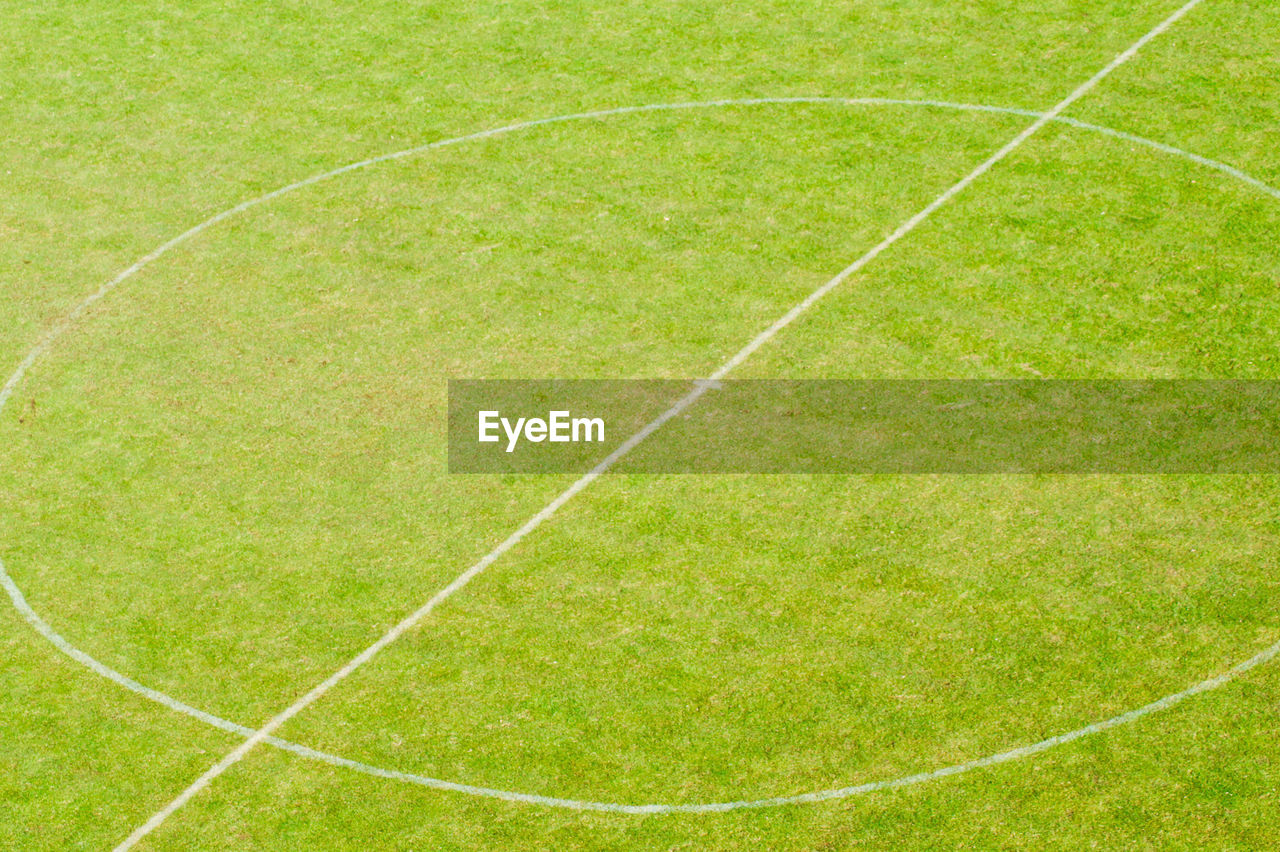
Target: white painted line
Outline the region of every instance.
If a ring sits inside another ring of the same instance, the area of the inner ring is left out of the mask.
[[[135,830],[116,848],[116,852],[126,852],[189,800],[287,722],[351,674],[468,583],[620,459],[670,419],[706,393],[707,384],[697,384],[688,394],[632,437],[552,501],[504,541],[383,636],[275,717],[196,779],[182,793]],[[936,199],[897,228],[893,233],[765,329],[708,378],[714,382],[727,374],[829,292],[926,220],[930,215],[987,172],[1133,56],[1148,43],[1200,4],[1203,0],[1190,0],[1114,59]]]
[[[1028,745],[958,764],[900,778],[790,796],[727,802],[683,804],[628,804],[569,799],[471,785],[373,766],[272,736],[264,742],[297,755],[366,774],[440,790],[541,806],[630,814],[697,813],[831,800],[933,780],[1029,755],[1120,725],[1173,706],[1192,696],[1218,687],[1239,675],[1280,655],[1279,641],[1226,672],[1131,711]],[[254,729],[200,710],[115,671],[71,644],[33,610],[0,561],[0,581],[18,612],[60,651],[96,673],[141,696],[210,725],[245,737],[253,735]],[[858,105],[921,107],[1038,118],[1043,113],[1013,108],[922,100],[802,97],[798,98],[765,98],[649,106],[557,117],[542,123],[660,110],[806,103],[853,106]],[[1061,116],[1055,122],[1137,144],[1217,170],[1280,200],[1280,190],[1221,162],[1128,133]],[[18,374],[7,382],[3,402],[35,359],[29,355]],[[73,315],[78,315],[102,294],[96,292]],[[420,151],[457,141],[447,140],[410,150]],[[530,126],[526,123],[499,129],[503,132]],[[39,351],[46,351],[53,335],[43,340]],[[158,250],[147,256],[151,261],[164,252]],[[131,267],[131,275],[143,266],[141,262]]]
[[[1218,688],[1239,675],[1276,658],[1280,653],[1279,642],[1221,674],[1122,714],[1030,744],[972,760],[902,777],[800,794],[759,799],[687,804],[624,804],[552,797],[479,787],[371,766],[284,741],[273,741],[273,745],[296,754],[367,774],[436,789],[535,805],[590,811],[630,814],[708,813],[774,807],[836,800],[928,782],[1027,757],[1136,720],[1176,705],[1193,696]]]
[[[1240,673],[1273,659],[1280,651],[1279,642],[1223,674],[1129,712],[1037,743],[985,758],[903,778],[795,796],[736,802],[681,805],[635,805],[567,799],[475,786],[372,766],[274,737],[267,738],[266,743],[302,756],[376,776],[448,791],[531,804],[610,812],[633,813],[699,812],[839,798],[939,778],[1040,751],[1136,719],[1222,685]],[[146,698],[224,730],[250,736],[253,729],[195,708],[119,673],[72,645],[31,608],[0,562],[0,580],[20,614],[61,651],[98,674]],[[601,117],[607,115],[658,110],[796,103],[922,106],[1036,117],[1042,113],[1013,108],[931,101],[890,99],[805,97],[801,98],[765,98],[648,106],[562,116],[539,123]],[[1188,159],[1238,179],[1280,200],[1280,191],[1226,164],[1162,143],[1074,119],[1059,117],[1055,121],[1117,138]],[[29,355],[3,389],[6,398],[36,358]],[[458,141],[447,140],[363,163],[370,163]],[[37,356],[48,348],[48,343],[69,325],[64,322],[38,346]],[[72,315],[77,315],[103,294],[97,292]],[[531,126],[526,123],[495,130],[490,135]],[[143,260],[149,262],[164,252],[156,251]],[[127,272],[134,273],[144,265],[141,261]],[[165,246],[169,249],[178,243],[173,240]]]

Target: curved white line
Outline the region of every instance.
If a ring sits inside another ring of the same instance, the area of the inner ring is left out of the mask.
[[[782,797],[697,804],[653,804],[633,805],[537,795],[465,784],[374,766],[272,736],[262,741],[300,756],[371,775],[435,789],[534,805],[629,814],[700,813],[824,801],[921,783],[1025,757],[1146,716],[1223,685],[1235,677],[1280,655],[1279,642],[1219,675],[1125,713],[1030,744],[988,756],[899,778]],[[232,207],[204,221],[145,255],[79,304],[29,352],[0,390],[0,411],[30,369],[85,312],[122,283],[166,253],[222,221],[275,198],[357,169],[455,144],[487,138],[544,125],[634,113],[739,106],[807,104],[923,107],[1044,119],[1047,113],[1006,107],[927,100],[875,98],[787,97],[718,100],[628,107],[580,113],[513,124],[468,135],[443,140],[354,163],[303,180]],[[254,729],[204,711],[144,685],[106,665],[77,648],[56,631],[31,607],[0,559],[0,583],[23,618],[60,651],[97,674],[145,698],[210,725],[247,738],[256,734]],[[1226,174],[1280,200],[1280,190],[1224,163],[1156,141],[1071,118],[1055,116],[1053,122],[1135,143]]]

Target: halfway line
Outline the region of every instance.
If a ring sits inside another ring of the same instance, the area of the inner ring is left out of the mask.
[[[920,225],[926,219],[1042,129],[1150,42],[1199,5],[1203,0],[1190,0],[1119,55],[941,195],[897,228],[890,235],[812,293],[749,342],[703,382],[696,382],[693,390],[627,440],[589,472],[583,475],[515,532],[358,655],[275,717],[197,778],[171,802],[142,824],[115,848],[114,852],[127,852],[187,802],[297,714],[308,707],[467,584],[660,427],[703,396],[713,382],[726,376],[769,340],[815,304],[820,299]]]

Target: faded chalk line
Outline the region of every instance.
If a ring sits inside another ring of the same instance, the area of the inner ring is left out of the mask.
[[[371,766],[273,737],[270,732],[388,644],[481,571],[591,482],[596,476],[704,392],[706,385],[702,384],[571,487],[492,552],[344,668],[307,694],[279,723],[257,731],[206,712],[143,685],[93,659],[63,638],[29,606],[24,596],[0,563],[0,581],[17,609],[36,630],[68,656],[97,673],[138,694],[211,725],[249,738],[205,775],[209,781],[260,741],[302,756],[374,775],[440,789],[533,804],[625,813],[704,812],[827,800],[923,782],[1026,756],[1148,715],[1214,688],[1280,654],[1279,642],[1218,676],[1118,716],[1026,746],[936,770],[885,781],[785,797],[690,805],[629,805],[541,796],[462,784]],[[642,112],[797,103],[917,107],[1016,115],[1037,120],[1014,141],[1019,144],[1050,121],[1132,142],[1212,168],[1280,200],[1280,191],[1230,166],[1157,142],[1058,115],[1084,92],[1079,91],[1048,113],[991,106],[877,98],[756,98],[627,107],[531,121],[446,140],[358,162],[301,181],[224,211],[165,243],[108,282],[77,307],[30,351],[0,391],[0,409],[5,405],[24,376],[53,343],[93,305],[121,283],[164,254],[225,219],[284,194],[363,167],[441,147],[548,124]],[[721,377],[824,294],[871,259],[856,262],[751,342],[712,377]],[[873,251],[878,254],[965,187],[959,184],[930,206]],[[966,186],[1017,147],[1010,142],[961,183]],[[1084,85],[1090,87],[1159,32],[1158,28]],[[199,789],[190,789],[162,813],[171,813]],[[1185,6],[1179,16],[1196,4]]]

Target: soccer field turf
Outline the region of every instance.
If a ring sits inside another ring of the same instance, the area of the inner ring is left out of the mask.
[[[577,850],[936,848],[1271,848],[1280,826],[1280,483],[1276,474],[903,475],[448,474],[445,463],[448,379],[703,379],[731,364],[733,378],[1280,378],[1280,10],[1273,0],[743,2],[342,4],[334,3],[11,2],[0,14],[5,149],[0,197],[0,410],[0,849]]]

